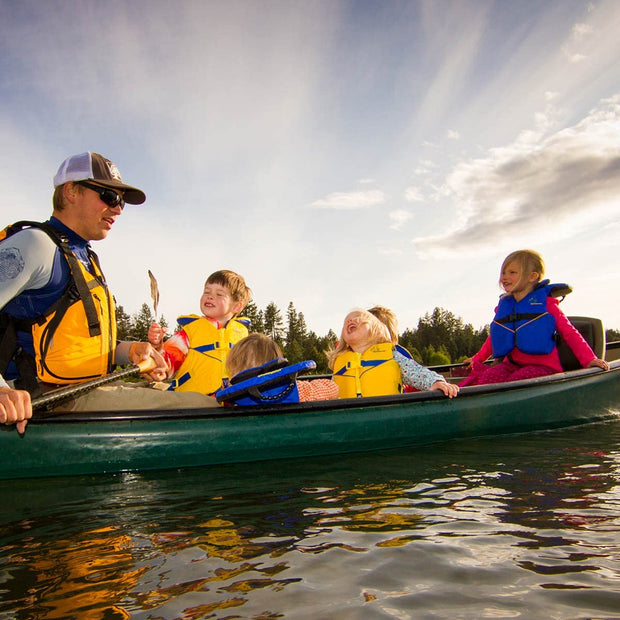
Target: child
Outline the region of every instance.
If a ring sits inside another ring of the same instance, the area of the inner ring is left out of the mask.
[[[367,310],[385,324],[388,329],[391,341],[394,346],[395,350],[407,358],[412,359],[412,354],[398,343],[399,338],[398,331],[398,323],[396,315],[392,310],[386,307],[377,305]],[[403,384],[403,391],[404,393],[420,391],[416,388],[407,384]]]
[[[406,357],[394,348],[387,326],[367,310],[356,309],[349,313],[345,318],[340,340],[334,350],[329,353],[329,365],[333,372],[333,377],[339,388],[341,398],[384,395],[401,393],[403,381],[421,390],[438,389],[451,398],[458,394],[458,386],[447,383],[442,376],[420,365],[412,359]]]
[[[598,359],[587,343],[559,308],[559,300],[553,296],[553,288],[567,288],[566,285],[551,285],[548,280],[541,281],[544,271],[544,262],[540,254],[531,250],[519,250],[508,255],[502,263],[499,282],[504,291],[495,310],[495,317],[490,327],[490,335],[481,348],[468,362],[472,374],[461,382],[461,386],[503,382],[549,375],[563,371],[554,338],[556,331],[562,336],[583,367],[599,367],[608,371],[609,365],[604,360]],[[482,364],[492,354],[494,358],[503,358],[502,362],[489,367]]]
[[[174,377],[170,389],[177,391],[192,391],[212,395],[222,384],[226,377],[225,366],[226,358],[232,346],[248,335],[248,320],[236,317],[250,301],[251,291],[247,286],[243,277],[233,271],[222,270],[215,272],[208,277],[200,301],[202,316],[194,315],[182,316],[177,319],[181,329],[163,344],[163,337],[166,331],[157,323],[152,323],[148,333],[148,339],[152,346],[162,353],[168,365],[168,379]]]
[[[228,376],[232,377],[248,369],[262,366],[271,361],[283,357],[281,349],[273,339],[263,334],[257,333],[252,333],[237,343],[228,355],[226,362]],[[328,379],[316,379],[312,380],[297,380],[296,384],[299,395],[299,402],[334,399],[338,399],[338,387],[334,382]]]

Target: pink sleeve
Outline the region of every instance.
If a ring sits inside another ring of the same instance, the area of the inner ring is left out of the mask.
[[[478,361],[482,363],[488,359],[492,354],[492,349],[490,335],[485,341],[482,346],[480,350],[473,356],[472,355],[472,360]]]
[[[547,297],[547,310],[555,318],[557,331],[572,351],[581,365],[585,368],[592,360],[596,359],[596,355],[577,329],[570,322],[566,316],[559,307],[559,302],[557,298]]]

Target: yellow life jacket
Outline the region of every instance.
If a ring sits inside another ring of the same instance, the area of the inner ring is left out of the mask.
[[[89,272],[71,250],[66,236],[49,226],[34,222],[20,222],[12,226],[12,232],[26,225],[35,226],[44,230],[60,248],[69,264],[72,278],[69,285],[58,301],[44,311],[43,315],[33,321],[31,327],[37,374],[41,381],[57,384],[78,383],[105,375],[112,371],[116,344],[116,325],[115,302],[107,286],[96,255],[89,248],[88,255],[95,275]]]
[[[238,317],[233,318],[222,328],[218,328],[207,318],[195,315],[180,316],[177,320],[187,335],[189,342],[189,351],[184,361],[176,373],[170,388],[176,391],[191,391],[210,395],[220,388],[226,378],[225,362],[228,354],[233,345],[248,335],[248,320]]]
[[[393,357],[393,343],[386,342],[371,346],[362,354],[351,351],[347,351],[337,356],[334,365],[333,379],[339,387],[339,398],[348,398],[397,394],[402,392],[402,377],[400,367]]]

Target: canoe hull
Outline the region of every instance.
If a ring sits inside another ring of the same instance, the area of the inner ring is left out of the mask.
[[[447,399],[437,392],[362,399],[353,399],[264,408],[231,408],[170,412],[119,412],[95,414],[72,414],[31,422],[22,438],[13,429],[3,428],[0,432],[0,471],[4,478],[52,476],[160,469],[306,457],[420,445],[448,440],[549,429],[610,419],[620,415],[620,362],[613,362],[611,371],[587,370],[498,386],[464,388],[456,399]]]

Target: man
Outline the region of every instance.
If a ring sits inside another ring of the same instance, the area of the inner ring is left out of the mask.
[[[82,382],[110,373],[117,364],[137,363],[152,358],[153,369],[147,374],[152,380],[165,378],[166,364],[161,355],[147,342],[116,342],[115,303],[89,242],[106,238],[126,204],[141,204],[147,199],[143,191],[124,183],[114,163],[97,153],[86,152],[70,157],[63,162],[54,178],[53,215],[46,223],[19,222],[0,232],[0,423],[15,424],[21,433],[32,414],[30,396],[45,387]],[[87,402],[87,409],[110,408],[110,404],[100,400],[102,387],[99,394],[88,394],[76,400]],[[151,398],[147,404],[141,396],[142,408],[153,407]],[[150,390],[162,402],[163,392]]]

